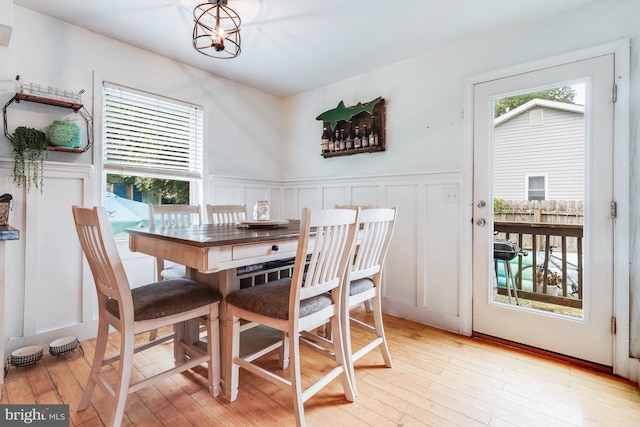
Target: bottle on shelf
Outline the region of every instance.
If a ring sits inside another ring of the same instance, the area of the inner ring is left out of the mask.
[[[360,149],[361,147],[361,142],[359,126],[357,125],[356,124],[355,131],[355,132],[353,140],[353,148],[356,149]]]
[[[352,126],[352,122],[353,121],[349,120],[348,125],[348,130],[346,142],[346,150],[352,150],[353,148],[353,139]]]
[[[367,132],[367,128],[366,124],[363,124],[363,128],[362,132],[361,143],[362,148],[367,148],[369,145],[369,143],[368,139],[369,139]]]
[[[369,139],[369,146],[373,147],[377,147],[379,143],[379,138],[375,124],[375,116],[371,115],[371,125]]]
[[[329,136],[328,151],[331,152],[335,151],[335,144],[336,140],[334,139],[335,137],[333,132],[329,129]]]
[[[346,143],[344,135],[344,129],[340,129],[340,151],[342,151],[346,150]]]
[[[322,153],[325,153],[329,151],[329,142],[331,138],[326,126],[323,129],[323,131],[321,141],[321,145]]]
[[[339,151],[341,150],[340,145],[340,130],[336,127],[334,134],[334,151]]]

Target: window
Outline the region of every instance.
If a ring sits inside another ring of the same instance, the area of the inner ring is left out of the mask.
[[[527,186],[526,191],[528,200],[546,200],[546,195],[547,181],[546,176],[542,175],[537,176],[527,176]]]
[[[148,225],[148,204],[181,203],[198,203],[197,193],[202,177],[202,109],[191,104],[104,82],[102,91],[103,105],[103,165],[106,177],[107,198],[106,203],[115,237],[124,236],[124,228]]]

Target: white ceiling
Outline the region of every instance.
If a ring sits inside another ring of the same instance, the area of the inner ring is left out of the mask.
[[[289,96],[379,68],[453,44],[501,30],[598,0],[303,0],[229,0],[228,5],[241,16],[242,53],[236,59],[214,59],[197,52],[192,46],[193,8],[204,0],[14,0],[14,4],[159,54],[223,77],[281,97]]]

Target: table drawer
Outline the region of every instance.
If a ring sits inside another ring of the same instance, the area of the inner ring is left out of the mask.
[[[295,253],[297,246],[297,238],[296,240],[292,240],[275,243],[254,244],[246,245],[237,245],[232,247],[232,260],[238,260],[273,255],[283,253],[291,252]]]

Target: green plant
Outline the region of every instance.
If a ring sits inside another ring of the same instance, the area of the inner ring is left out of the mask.
[[[11,142],[13,147],[14,163],[13,174],[14,182],[18,187],[26,183],[28,192],[32,184],[42,192],[43,183],[43,162],[46,155],[47,142],[45,133],[37,129],[25,127],[17,127],[12,135]]]
[[[493,204],[494,202],[494,212],[510,212],[511,210],[511,206],[503,199],[502,198],[494,197]]]

